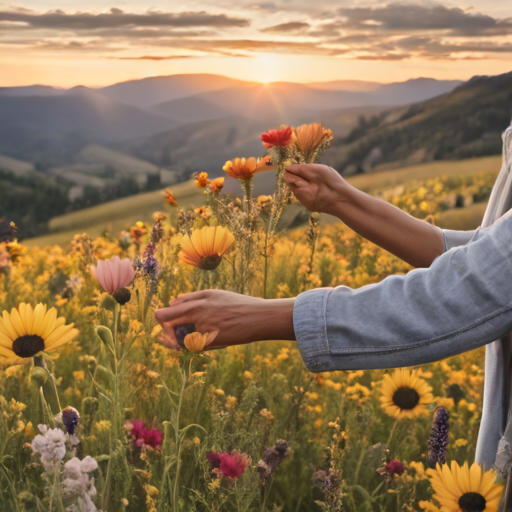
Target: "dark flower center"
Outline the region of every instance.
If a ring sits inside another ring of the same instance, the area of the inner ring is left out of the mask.
[[[131,293],[129,289],[124,287],[116,290],[112,295],[117,302],[121,305],[124,305],[131,300]]]
[[[26,335],[18,338],[13,342],[12,351],[19,357],[25,358],[29,358],[34,356],[45,349],[44,340],[40,337],[36,335]]]
[[[411,410],[415,408],[419,403],[420,397],[416,390],[408,387],[401,387],[396,390],[393,396],[393,401],[396,406],[403,410]]]
[[[211,255],[201,258],[201,259],[199,263],[199,267],[204,270],[213,270],[217,268],[221,262],[222,261],[222,257],[217,254],[213,255]]]
[[[473,492],[469,492],[462,495],[459,500],[458,504],[463,512],[483,512],[486,508],[486,500],[481,494]]]

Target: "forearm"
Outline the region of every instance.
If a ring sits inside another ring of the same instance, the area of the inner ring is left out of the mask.
[[[478,230],[471,244],[444,253],[427,269],[416,269],[404,276],[391,276],[377,284],[372,284],[355,290],[342,286],[332,289],[320,289],[306,292],[298,296],[294,310],[296,340],[306,365],[313,371],[327,371],[345,369],[363,369],[408,366],[422,364],[468,351],[498,339],[512,329],[512,300],[506,284],[512,279],[512,216],[488,229]]]
[[[340,191],[340,201],[334,204],[326,212],[339,218],[352,229],[365,238],[400,258],[415,267],[429,267],[436,257],[445,251],[443,233],[441,229],[426,222],[415,218],[392,205],[358,190],[347,183],[345,183]]]

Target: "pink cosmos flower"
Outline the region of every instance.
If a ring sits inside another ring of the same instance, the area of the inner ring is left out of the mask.
[[[246,468],[250,461],[248,456],[237,451],[233,451],[231,455],[227,453],[221,453],[220,458],[219,472],[224,476],[232,479],[241,477]]]
[[[126,258],[121,260],[118,256],[115,256],[111,259],[99,260],[97,266],[91,266],[93,274],[105,292],[113,295],[116,290],[127,287],[133,280],[135,276],[135,272],[132,266],[132,262]]]

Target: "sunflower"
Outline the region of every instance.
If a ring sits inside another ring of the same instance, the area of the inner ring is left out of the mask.
[[[24,364],[31,358],[41,352],[52,352],[62,345],[70,341],[78,334],[78,330],[73,328],[73,324],[65,325],[65,318],[61,317],[57,318],[57,312],[54,307],[47,311],[46,305],[39,304],[33,309],[30,304],[20,303],[18,309],[13,308],[10,313],[4,310],[0,319],[0,356],[10,364]]]
[[[494,484],[497,474],[493,469],[484,472],[480,466],[474,462],[470,469],[466,461],[462,467],[453,461],[450,468],[446,463],[442,466],[437,464],[436,469],[427,470],[433,488],[435,492],[434,498],[441,504],[444,512],[496,512],[504,489],[503,484]]]
[[[200,268],[204,270],[214,270],[221,262],[224,255],[234,243],[235,239],[232,233],[224,227],[218,226],[209,226],[198,230],[194,230],[191,236],[184,236],[181,242],[181,250],[177,257],[183,262]]]
[[[427,406],[433,401],[432,388],[422,379],[418,375],[418,370],[409,371],[408,369],[397,369],[393,375],[385,375],[382,386],[382,398],[381,396],[382,407],[388,415],[397,418],[414,418],[420,415],[428,412]]]
[[[227,161],[222,169],[231,177],[243,181],[250,182],[256,173],[260,172],[273,170],[271,160],[268,156],[258,160],[253,157],[247,159],[243,158],[236,158],[232,161]]]

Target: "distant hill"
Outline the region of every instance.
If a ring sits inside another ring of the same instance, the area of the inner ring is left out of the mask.
[[[153,112],[166,116],[182,124],[199,121],[203,121],[215,119],[220,119],[236,115],[234,111],[214,104],[198,96],[190,96],[185,98],[181,98],[158,104],[149,108]]]
[[[0,87],[0,96],[56,96],[61,95],[66,92],[64,89],[60,89],[49,86],[41,85],[33,85],[31,86],[9,87]]]
[[[209,74],[180,74],[176,75],[153,77],[119,83],[96,90],[115,100],[137,107],[148,107],[161,103],[209,91],[222,89],[246,82],[219,75]]]
[[[449,93],[433,99],[397,109],[388,111],[364,120],[355,128],[347,138],[338,138],[333,141],[333,147],[326,156],[327,161],[343,173],[355,169],[363,169],[369,156],[373,154],[373,167],[377,170],[400,165],[409,165],[425,161],[448,159],[460,159],[486,155],[499,154],[502,148],[501,134],[509,126],[512,116],[512,73],[488,77],[476,77]]]
[[[225,118],[186,124],[162,133],[118,143],[114,146],[121,152],[130,154],[159,166],[167,167],[173,165],[179,165],[190,171],[206,171],[217,177],[222,174],[222,167],[226,160],[236,157],[261,156],[265,153],[260,140],[260,133],[279,125],[279,121],[260,121],[238,117]],[[296,113],[301,116],[297,123],[323,122],[339,137],[345,137],[357,123],[358,117],[378,114],[388,107],[371,106],[331,111],[307,113],[304,109]]]
[[[51,165],[67,163],[86,145],[92,142],[104,143],[152,134],[168,129],[177,124],[168,118],[115,101],[91,90],[85,89],[57,96],[0,96],[0,152],[15,158]]]

